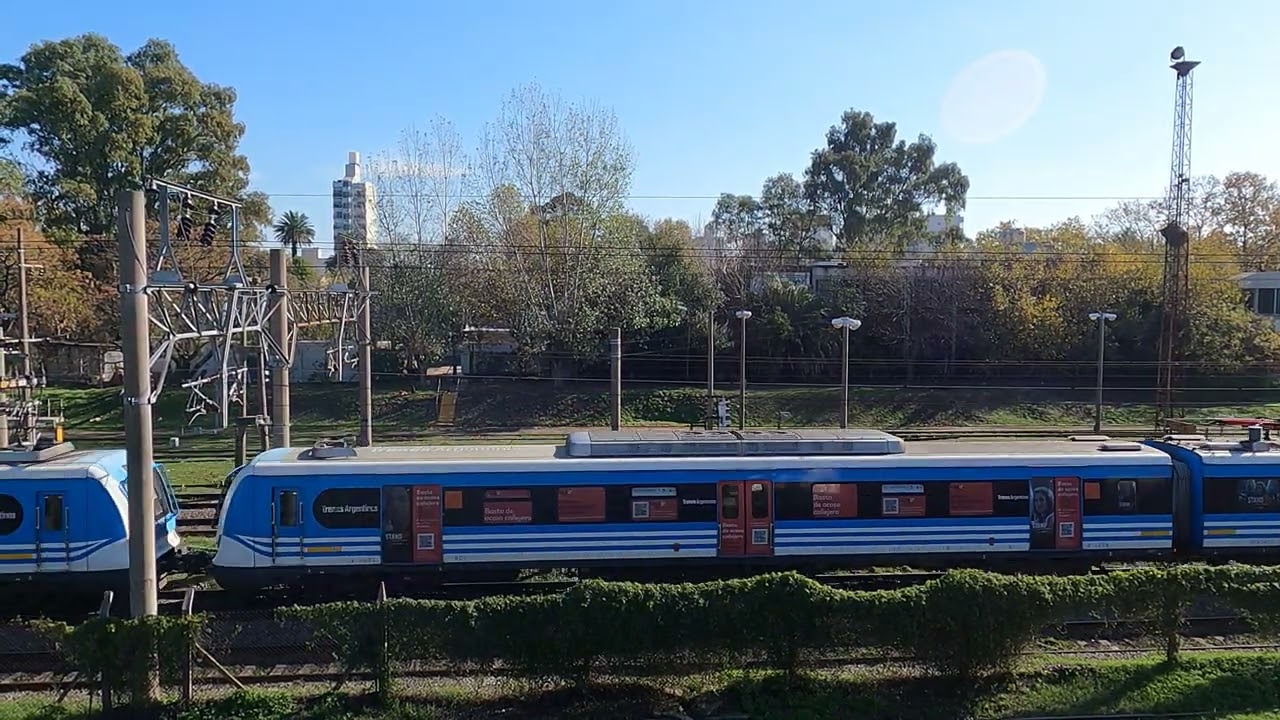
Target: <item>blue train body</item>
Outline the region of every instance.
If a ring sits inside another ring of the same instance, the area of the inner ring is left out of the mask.
[[[1169,454],[1174,459],[1175,474],[1186,477],[1189,488],[1189,507],[1184,531],[1186,547],[1192,552],[1205,556],[1245,557],[1272,554],[1280,547],[1280,449],[1256,437],[1251,441],[1207,441],[1201,438],[1181,439],[1171,437],[1161,441],[1150,441],[1149,445]]]
[[[0,583],[21,583],[20,588],[45,583],[76,586],[88,590],[126,587],[128,570],[128,537],[126,455],[124,450],[77,450],[67,443],[36,452],[0,450]],[[156,465],[156,514],[153,528],[158,558],[167,558],[181,545],[176,526],[178,514],[177,503],[162,466]]]
[[[962,561],[1135,559],[1167,556],[1174,551],[1175,516],[1187,515],[1184,481],[1176,475],[1171,452],[1137,443],[1087,441],[905,443],[883,432],[834,430],[743,433],[574,433],[563,446],[421,447],[277,449],[261,454],[234,477],[222,509],[212,574],[225,587],[257,587],[313,574],[433,572],[478,569],[768,564],[785,567],[896,563],[943,564]]]

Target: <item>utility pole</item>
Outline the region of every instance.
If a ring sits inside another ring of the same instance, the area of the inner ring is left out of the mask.
[[[738,430],[745,430],[746,407],[745,403],[746,399],[746,322],[753,314],[748,310],[739,310],[734,314],[740,321],[740,362],[739,413]]]
[[[277,347],[289,352],[288,343],[288,329],[289,309],[287,259],[282,249],[270,249],[270,284],[276,288],[275,302],[276,306],[271,314],[269,330],[272,340]],[[277,447],[290,447],[290,391],[289,368],[283,361],[271,369],[272,395],[272,446]]]
[[[7,449],[9,445],[9,421],[8,417],[9,409],[9,394],[0,389],[0,449]],[[0,325],[0,383],[8,384],[7,360],[7,349],[6,336],[3,325]],[[5,322],[7,318],[0,318],[0,323]]]
[[[621,332],[620,328],[613,328],[612,333],[613,335],[609,342],[611,362],[611,429],[616,431],[620,429],[621,419],[621,375],[622,351]]]
[[[359,346],[359,403],[360,425],[357,445],[361,447],[370,447],[373,443],[372,416],[372,351],[370,297],[370,275],[363,247],[359,255],[359,286],[358,290],[359,304],[358,338]]]
[[[842,391],[840,429],[846,429],[848,417],[848,398],[849,382],[848,378],[849,368],[849,332],[859,329],[862,321],[844,316],[831,320],[833,327],[842,330],[843,339],[842,348]]]
[[[21,431],[21,442],[33,442],[35,435],[35,425],[39,414],[31,408],[32,394],[31,338],[29,320],[28,282],[27,275],[28,265],[26,260],[24,230],[19,226],[16,237],[16,250],[18,265],[19,297],[18,319],[21,343],[20,348],[22,355],[22,378],[20,388],[20,396],[22,403],[22,409],[19,415],[22,424]]]
[[[1096,376],[1096,397],[1095,404],[1094,433],[1101,433],[1105,350],[1106,322],[1115,320],[1117,315],[1107,312],[1091,312],[1088,317],[1096,322],[1098,327],[1098,347]]]
[[[123,411],[127,451],[130,599],[132,615],[137,617],[157,614],[157,585],[154,522],[154,493],[149,308],[147,289],[147,254],[145,234],[145,196],[143,191],[129,190],[118,193],[117,227],[119,248],[121,331],[125,378]],[[154,692],[154,685],[149,684],[149,692]]]
[[[707,318],[707,407],[705,427],[709,431],[715,427],[717,411],[714,386],[715,366],[715,310],[709,308]]]

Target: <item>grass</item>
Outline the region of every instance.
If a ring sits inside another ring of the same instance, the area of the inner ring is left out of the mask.
[[[187,488],[217,486],[233,468],[233,462],[229,460],[184,460],[180,461],[165,461],[164,465],[176,492],[180,494]]]
[[[1149,715],[1167,713],[1204,712],[1204,717],[1256,720],[1280,718],[1280,654],[1203,653],[1172,666],[1154,660],[1066,661],[1033,660],[1009,676],[966,682],[884,667],[851,673],[813,674],[789,681],[778,674],[728,671],[709,677],[686,677],[644,682],[620,681],[593,686],[589,691],[529,689],[472,679],[415,693],[407,681],[398,685],[402,694],[392,707],[377,710],[369,696],[340,695],[300,696],[283,692],[250,691],[167,711],[165,716],[177,720],[274,720],[293,717],[308,720],[380,720],[394,718],[452,720],[500,716],[520,720],[528,718],[643,718],[677,710],[693,716],[742,713],[754,720],[861,720],[966,717],[982,720],[1053,715],[1106,714]],[[70,706],[54,708],[31,700],[0,703],[0,720],[54,720],[86,717]]]
[[[437,427],[436,389],[408,384],[382,384],[374,394],[374,423],[377,432],[423,435],[599,426],[609,423],[608,383],[574,381],[559,386],[550,380],[464,381],[452,427]],[[885,428],[987,425],[1021,427],[1092,424],[1093,390],[979,388],[947,389],[877,387],[850,390],[850,422],[855,425]],[[838,424],[839,388],[828,386],[753,388],[747,393],[748,423],[755,426],[833,426]],[[298,384],[291,389],[293,435],[301,440],[356,432],[358,420],[356,388],[348,384]],[[623,392],[623,421],[635,425],[687,425],[700,422],[704,400],[702,388],[635,385]],[[96,436],[118,436],[122,431],[118,388],[97,389],[48,389],[42,396],[63,405],[69,437],[91,439]],[[1280,416],[1280,390],[1237,390],[1227,388],[1188,393],[1179,402],[1193,416]],[[1109,425],[1145,425],[1153,420],[1152,392],[1109,391],[1103,419]],[[185,394],[180,389],[165,391],[152,409],[157,440],[186,433]],[[225,431],[216,439],[184,438],[183,446],[231,448],[231,433]],[[720,387],[721,393],[736,401],[735,388]]]

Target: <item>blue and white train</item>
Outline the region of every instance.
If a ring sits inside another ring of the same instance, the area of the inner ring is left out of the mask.
[[[1178,542],[1201,511],[1192,494],[1203,476],[1189,458],[1219,451],[1200,449],[1192,439],[1167,438],[1159,443],[1119,442],[1097,437],[1049,441],[932,441],[907,443],[884,432],[860,430],[573,432],[563,445],[281,448],[264,452],[235,474],[222,507],[212,574],[224,588],[253,588],[331,574],[393,575],[545,567],[607,568],[725,566],[829,567],[892,564],[934,566],[1005,561],[1032,562],[1170,558]],[[1280,477],[1280,451],[1251,465],[1254,477]],[[1207,522],[1236,521],[1238,507]],[[1222,451],[1224,467],[1242,453]]]
[[[121,449],[78,450],[69,442],[35,450],[0,450],[0,588],[23,591],[43,584],[94,591],[128,587],[128,532],[126,452]],[[178,505],[163,467],[155,464],[155,520],[149,531],[155,532],[158,561],[169,559],[182,544],[177,529]]]

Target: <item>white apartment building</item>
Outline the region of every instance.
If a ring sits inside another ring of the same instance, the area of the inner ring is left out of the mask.
[[[333,182],[333,228],[335,252],[341,253],[343,240],[347,239],[356,247],[376,247],[376,190],[373,185],[362,180],[360,170],[360,156],[358,152],[349,152],[344,177]]]

